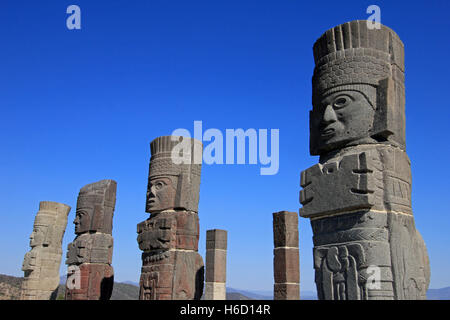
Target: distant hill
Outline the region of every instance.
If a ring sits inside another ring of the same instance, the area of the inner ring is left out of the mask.
[[[226,300],[254,300],[240,293],[236,292],[227,292],[226,295]]]
[[[0,300],[18,300],[20,297],[20,290],[23,279],[22,277],[16,277],[5,275],[0,275]],[[139,296],[139,287],[125,283],[121,283],[115,282],[112,295],[110,300],[137,300]],[[56,299],[64,299],[65,294],[65,277],[61,277],[61,283],[64,283],[59,285],[57,292]]]
[[[226,287],[227,293],[227,300],[232,300],[228,298],[229,293],[231,296],[236,295],[241,295],[247,299],[235,299],[238,300],[272,300],[273,298],[274,297],[270,295],[270,293],[263,292],[261,293],[250,291],[232,288],[230,287]]]
[[[233,293],[239,293],[254,300],[273,300],[273,291],[252,291],[237,289],[229,287],[227,287],[227,295],[229,293],[228,292]],[[303,300],[317,300],[317,295],[315,291],[301,291],[300,294],[300,299]]]
[[[116,282],[115,281],[112,294],[110,300],[138,300],[139,296],[139,287],[132,285],[124,283],[120,283]],[[61,299],[63,300],[65,296],[65,285],[60,284],[58,288],[57,299]]]
[[[17,277],[0,274],[0,300],[18,300],[20,297],[20,290],[23,279],[22,277]],[[139,296],[139,284],[129,281],[121,283],[115,281],[111,300],[137,300]],[[227,292],[226,296],[227,300],[272,300],[273,298],[272,292],[268,291],[258,291],[256,292],[231,288],[227,287]],[[439,289],[429,289],[427,293],[427,298],[430,300],[450,300],[450,287],[446,287]],[[301,300],[317,300],[316,292],[311,291],[301,292]],[[65,289],[65,278],[63,275],[57,294],[57,299],[64,299]]]
[[[16,300],[20,299],[20,290],[23,279],[24,278],[21,278],[5,275],[0,274],[0,300]]]

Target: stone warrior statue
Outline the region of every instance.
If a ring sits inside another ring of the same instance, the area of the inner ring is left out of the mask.
[[[137,225],[139,248],[143,251],[142,256],[143,263],[141,273],[139,299],[144,300],[177,300],[200,299],[203,291],[204,271],[203,259],[198,253],[199,228],[198,207],[202,154],[202,144],[197,140],[188,138],[172,136],[162,136],[151,142],[151,158],[149,168],[149,175],[146,204],[146,212],[150,213],[150,218]]]
[[[39,210],[35,218],[33,231],[30,237],[30,245],[31,249],[25,256],[22,269],[24,272],[24,279],[21,290],[21,300],[46,300],[55,299],[60,279],[60,274],[59,272],[62,254],[62,241],[67,225],[67,218],[71,208],[64,204],[54,202],[44,201],[40,203]]]
[[[384,26],[379,29],[369,30],[365,21],[352,21],[327,30],[316,42],[313,48],[316,65],[312,81],[313,89],[313,108],[310,112],[310,155],[320,155],[319,163],[301,173],[301,184],[300,201],[303,206],[300,210],[300,217],[310,218],[313,231],[315,278],[319,299],[333,300],[368,299],[425,299],[430,277],[429,261],[424,241],[415,226],[411,205],[411,180],[410,161],[406,153],[405,136],[405,122],[404,53],[403,44],[395,32]]]
[[[74,221],[76,238],[73,242],[68,245],[68,249],[66,263],[68,266],[68,276],[66,284],[66,300],[109,300],[113,291],[114,274],[112,264],[113,243],[112,230],[116,196],[117,183],[113,180],[103,180],[98,182],[86,185],[80,190],[77,202],[76,217]]]

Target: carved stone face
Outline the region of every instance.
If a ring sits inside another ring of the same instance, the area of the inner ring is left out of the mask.
[[[45,243],[46,236],[48,231],[48,226],[40,225],[35,225],[33,229],[33,231],[30,236],[30,247],[32,247],[32,248],[37,246],[44,245]]]
[[[74,221],[73,222],[75,225],[75,233],[77,234],[84,233],[89,231],[91,226],[91,220],[94,212],[94,208],[86,203],[84,203],[76,208],[76,217]]]
[[[163,210],[170,209],[175,207],[175,202],[177,187],[176,183],[177,179],[176,177],[156,177],[150,179],[147,192],[147,199],[146,212],[158,212]]]
[[[357,91],[343,90],[326,95],[318,99],[315,103],[310,116],[311,136],[311,144],[319,153],[326,152],[344,147],[348,144],[362,139],[369,138],[373,123],[375,112],[373,108],[365,96],[361,93]]]
[[[25,256],[22,267],[22,271],[26,271],[30,272],[36,269],[36,252],[34,251],[30,251],[25,254]]]

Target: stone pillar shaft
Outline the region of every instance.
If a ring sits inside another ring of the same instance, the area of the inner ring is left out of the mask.
[[[227,231],[218,229],[207,230],[206,241],[206,266],[205,289],[205,300],[226,300],[226,266],[227,244]]]
[[[274,268],[274,300],[300,300],[300,288],[299,251],[298,218],[297,213],[293,212],[282,211],[273,213],[274,254],[274,258],[273,262]]]

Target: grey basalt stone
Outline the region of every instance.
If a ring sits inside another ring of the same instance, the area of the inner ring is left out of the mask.
[[[313,231],[315,278],[319,299],[331,300],[390,299],[425,299],[430,277],[428,254],[423,240],[415,226],[411,203],[411,178],[410,161],[406,153],[405,132],[404,62],[403,45],[396,33],[383,25],[380,29],[368,30],[365,21],[352,21],[330,29],[321,36],[314,45],[314,57],[316,64],[313,79],[313,109],[310,113],[310,154],[320,156],[319,163],[301,173],[300,217],[310,218]]]
[[[46,201],[42,201],[39,206],[39,210],[36,215],[34,223],[33,231],[30,237],[30,244],[31,250],[25,254],[22,270],[24,273],[24,279],[21,290],[21,300],[47,300],[56,298],[55,294],[59,284],[59,272],[62,254],[62,241],[67,225],[67,218],[71,208],[67,205],[55,202]]]
[[[226,300],[226,267],[227,245],[227,230],[214,229],[212,230],[207,230],[206,237],[206,261],[205,284],[205,289],[204,300]]]
[[[116,199],[117,183],[113,180],[107,179],[86,185],[80,190],[77,201],[76,217],[74,221],[76,237],[73,242],[68,245],[66,264],[68,265],[68,277],[66,283],[66,300],[108,300],[112,294],[113,284],[113,269],[112,265],[113,245],[113,239],[112,235],[113,221]],[[74,280],[78,286],[72,285]]]
[[[274,300],[300,300],[300,278],[299,255],[299,247],[298,218],[297,213],[285,211],[273,213],[274,258],[273,259],[274,281]]]
[[[154,213],[170,209],[181,209],[189,211],[198,212],[199,193],[202,157],[202,143],[197,140],[184,137],[172,136],[163,136],[152,141],[150,145],[152,154],[150,160],[146,207],[146,212],[150,213]]]
[[[76,219],[74,220],[75,228],[75,233],[78,235],[89,232],[99,232],[105,234],[112,234],[114,209],[115,209],[117,183],[113,180],[107,179],[86,185],[80,190],[77,201]]]
[[[146,203],[146,212],[150,213],[150,217],[137,225],[137,241],[142,254],[142,263],[139,300],[159,300],[200,299],[203,293],[204,273],[204,265],[202,257],[198,254],[199,226],[198,209],[202,153],[202,145],[200,141],[190,138],[175,136],[163,136],[155,139],[150,143],[151,152]]]
[[[360,153],[347,156],[340,161],[332,162],[324,164],[317,164],[301,173],[301,185],[303,188],[300,193],[300,201],[303,206],[300,210],[300,216],[305,217],[318,216],[318,214],[327,215],[339,212],[371,208],[374,204],[375,181],[368,167],[368,160],[367,153]]]
[[[366,143],[388,142],[404,150],[406,146],[405,139],[405,120],[404,109],[405,101],[403,44],[396,33],[382,24],[381,29],[367,29],[367,20],[349,22],[335,27],[325,32],[316,42],[313,48],[316,65],[313,78],[313,109],[310,114],[310,151],[312,155],[319,155],[351,145]],[[342,99],[351,100],[355,103],[348,104],[344,109],[340,105],[344,103]],[[340,123],[329,123],[333,117],[339,117]],[[332,104],[334,110],[326,108]]]
[[[77,265],[83,263],[97,263],[112,264],[113,238],[111,235],[107,234],[95,233],[97,234],[80,234],[73,242],[69,244],[68,249],[66,263],[68,265]]]

